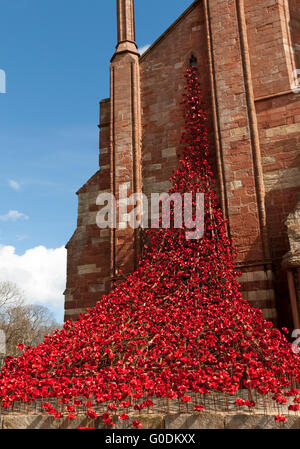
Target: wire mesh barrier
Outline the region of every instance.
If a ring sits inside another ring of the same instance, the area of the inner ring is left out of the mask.
[[[191,393],[187,392],[185,397],[187,401],[164,398],[152,398],[150,402],[148,397],[139,398],[139,400],[131,399],[130,404],[114,403],[97,403],[94,397],[89,399],[80,397],[70,400],[59,400],[55,398],[36,399],[26,403],[22,401],[13,401],[8,408],[0,407],[0,415],[17,414],[37,415],[46,414],[51,407],[55,407],[56,411],[62,414],[61,418],[66,418],[69,412],[68,409],[71,404],[77,404],[76,415],[85,415],[92,405],[94,410],[100,417],[103,413],[120,414],[122,408],[124,413],[129,415],[146,414],[191,414],[197,412],[226,413],[236,413],[240,412],[244,413],[274,415],[283,414],[300,417],[300,412],[296,411],[290,410],[290,406],[295,404],[294,399],[289,390],[285,392],[284,397],[285,401],[274,401],[273,394],[259,395],[253,390],[242,389],[233,395],[212,391],[208,394]],[[146,407],[141,407],[141,403],[152,402]],[[300,385],[294,384],[299,389]]]

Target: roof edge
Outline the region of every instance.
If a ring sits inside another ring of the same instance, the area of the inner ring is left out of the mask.
[[[78,195],[84,192],[82,192],[85,187],[96,177],[99,175],[100,171],[100,169],[98,169],[97,172],[94,173],[81,187],[77,190],[76,195]]]
[[[140,61],[141,61],[150,53],[153,48],[157,46],[160,42],[162,40],[184,19],[200,2],[202,0],[195,0],[166,30],[153,42],[150,46],[140,57]]]

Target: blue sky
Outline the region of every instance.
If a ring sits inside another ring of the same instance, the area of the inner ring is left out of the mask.
[[[65,280],[64,251],[60,249],[68,240],[75,229],[77,205],[76,190],[97,170],[98,156],[98,138],[99,100],[109,95],[109,62],[116,44],[116,0],[0,0],[0,69],[5,70],[7,82],[7,93],[0,96],[0,280],[7,278],[16,282],[24,291],[29,301],[40,302],[50,307],[58,320],[62,321],[63,299],[61,294]],[[135,0],[137,42],[140,47],[150,44],[191,4],[192,0]],[[39,298],[37,278],[42,279],[50,293]],[[31,266],[30,256],[34,258],[31,274],[31,284],[26,283],[26,267]],[[51,248],[52,272],[46,277],[48,256]],[[55,270],[55,256],[59,259]]]

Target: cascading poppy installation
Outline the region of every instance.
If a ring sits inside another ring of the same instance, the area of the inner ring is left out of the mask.
[[[226,231],[226,225],[214,188],[215,182],[211,164],[207,133],[207,120],[196,68],[190,68],[186,74],[186,87],[183,99],[185,127],[182,137],[182,157],[178,169],[171,179],[173,185],[169,193],[205,193],[204,236],[197,240],[186,240],[185,229],[147,229],[148,245],[136,271],[76,321],[68,320],[62,329],[44,337],[44,342],[35,348],[18,345],[24,354],[15,358],[8,356],[0,374],[0,395],[2,414],[24,410],[28,413],[45,412],[57,419],[68,418],[71,422],[80,414],[85,414],[88,428],[99,416],[105,426],[112,427],[117,420],[128,422],[132,427],[141,427],[141,420],[135,418],[137,413],[178,408],[178,412],[191,410],[196,413],[221,407],[226,411],[232,405],[252,410],[258,407],[268,408],[275,404],[275,421],[285,422],[288,418],[282,413],[282,409],[296,412],[300,410],[300,392],[297,388],[300,377],[300,356],[294,353],[285,335],[264,318],[261,310],[250,306],[241,296],[234,259],[236,254]]]

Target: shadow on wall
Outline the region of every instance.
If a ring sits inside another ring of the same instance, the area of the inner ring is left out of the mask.
[[[282,261],[283,257],[290,249],[289,240],[285,223],[290,213],[294,211],[300,199],[299,187],[285,187],[286,181],[284,174],[280,175],[277,180],[273,183],[271,188],[266,192],[265,202],[267,218],[267,228],[272,261],[272,265],[274,276],[275,302],[278,313],[278,327],[286,327],[293,331],[293,323],[289,291],[286,272],[282,267]],[[300,155],[298,155],[290,163],[287,169],[291,169],[300,167]],[[250,249],[245,258],[247,260],[251,260],[252,252]],[[259,237],[254,244],[253,249],[261,242]],[[299,144],[295,138],[295,147]]]

